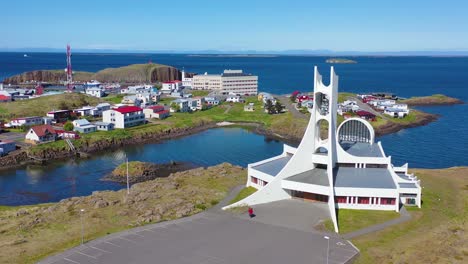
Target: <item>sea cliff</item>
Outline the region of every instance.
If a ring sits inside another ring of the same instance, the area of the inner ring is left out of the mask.
[[[95,73],[91,72],[76,71],[73,76],[74,80],[81,82],[92,80],[97,80],[101,82],[141,83],[151,83],[168,81],[181,79],[181,73],[177,68],[170,66],[159,64],[150,63],[148,64],[135,64],[117,68],[106,68]],[[33,81],[36,82],[60,83],[66,80],[66,76],[64,70],[36,70],[9,77],[4,79],[2,83],[9,84],[19,84]],[[188,78],[193,74],[187,73],[186,72]]]

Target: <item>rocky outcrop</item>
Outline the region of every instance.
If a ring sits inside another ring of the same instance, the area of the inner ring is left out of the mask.
[[[133,184],[134,183],[142,182],[152,180],[157,178],[166,177],[173,173],[180,171],[184,171],[195,167],[193,164],[181,162],[173,162],[161,164],[147,162],[133,161],[128,163],[129,178],[129,182]],[[127,167],[126,162],[120,165],[109,174],[104,177],[103,180],[112,181],[122,183],[126,183],[126,172]]]
[[[448,105],[461,104],[465,103],[461,100],[456,98],[450,97],[440,94],[436,94],[436,95],[420,97],[415,97],[399,101],[399,102],[409,104],[407,105],[414,106],[422,106],[441,105]]]
[[[3,157],[0,157],[0,168],[7,168],[20,165],[28,161],[29,161],[29,159],[26,152],[21,150],[20,149]]]
[[[2,83],[11,84],[19,84],[29,82],[43,82],[58,83],[62,82],[66,80],[66,76],[64,71],[58,70],[35,70],[37,71],[24,72],[24,73],[9,77],[4,79]],[[84,81],[92,79],[93,73],[89,72],[74,72],[74,81]]]
[[[181,73],[178,69],[171,66],[151,63],[149,64],[135,64],[117,68],[110,68],[104,69],[95,73],[89,72],[74,72],[73,80],[82,82],[94,79],[103,82],[139,83],[152,83],[176,80],[181,80]],[[17,84],[34,81],[35,82],[39,82],[59,83],[62,81],[66,80],[65,72],[61,70],[37,70],[35,71],[27,72],[3,79],[3,82],[9,84]],[[192,77],[193,73],[186,73],[186,77]]]
[[[381,136],[397,132],[403,129],[424,126],[432,122],[436,121],[439,117],[438,115],[420,112],[417,118],[414,122],[408,123],[399,123],[390,121],[379,127],[375,129],[376,136]]]

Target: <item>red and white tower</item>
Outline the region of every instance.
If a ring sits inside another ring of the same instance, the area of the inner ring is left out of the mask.
[[[67,68],[65,69],[67,77],[67,78],[66,82],[67,92],[72,92],[73,90],[73,84],[72,73],[71,54],[71,49],[69,44],[67,44]]]

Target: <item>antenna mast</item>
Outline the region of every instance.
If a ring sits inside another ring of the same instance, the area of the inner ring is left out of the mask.
[[[71,54],[71,49],[69,44],[67,44],[67,65],[66,72],[67,78],[66,82],[67,92],[73,92],[73,84],[72,73]]]

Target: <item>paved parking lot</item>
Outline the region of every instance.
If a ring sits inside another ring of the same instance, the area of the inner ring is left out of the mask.
[[[256,263],[260,264],[285,263],[326,263],[327,251],[327,241],[323,235],[313,230],[302,230],[288,227],[283,223],[287,220],[268,222],[262,217],[252,219],[216,210],[169,222],[149,225],[118,233],[96,240],[87,243],[83,246],[75,248],[45,260],[39,263],[81,263],[175,263],[179,264],[190,263],[220,264],[225,263]],[[348,242],[337,237],[331,236],[330,240],[329,263],[345,263],[357,254],[357,250]],[[296,219],[302,215],[290,215],[290,219]],[[258,208],[257,215],[261,213],[262,208]]]

